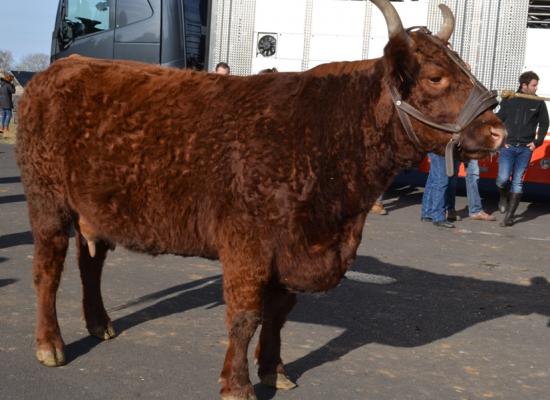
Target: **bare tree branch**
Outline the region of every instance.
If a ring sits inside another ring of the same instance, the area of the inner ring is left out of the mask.
[[[39,53],[33,53],[35,54],[30,54],[23,57],[21,61],[16,66],[16,70],[28,71],[32,71],[34,72],[43,70],[47,68],[50,63],[50,58],[47,54]]]

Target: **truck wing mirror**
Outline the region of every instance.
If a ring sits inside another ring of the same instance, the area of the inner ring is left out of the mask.
[[[58,31],[58,39],[60,50],[64,50],[69,47],[72,43],[74,39],[73,26],[73,22],[65,18],[62,23],[61,27]]]

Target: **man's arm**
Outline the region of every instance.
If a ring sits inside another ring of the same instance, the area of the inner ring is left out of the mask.
[[[507,114],[507,106],[508,100],[504,99],[500,102],[500,107],[498,113],[497,111],[496,115],[503,123],[505,121]]]
[[[549,120],[548,111],[545,102],[542,102],[539,112],[538,125],[538,131],[535,139],[533,143],[534,143],[535,147],[539,147],[543,144],[546,134],[548,131],[549,124]]]

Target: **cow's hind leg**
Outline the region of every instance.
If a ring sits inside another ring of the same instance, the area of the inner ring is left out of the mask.
[[[79,232],[76,236],[78,262],[82,284],[83,296],[83,311],[86,327],[90,334],[100,339],[105,340],[113,338],[116,335],[110,319],[105,309],[101,293],[101,279],[102,271],[107,252],[110,247],[109,243],[102,240],[95,240],[95,255],[91,257],[88,244]]]
[[[263,384],[281,389],[289,390],[297,386],[287,377],[281,357],[281,337],[280,333],[288,315],[296,303],[296,295],[279,286],[269,285],[264,292],[263,313],[263,318],[259,341],[256,348],[255,357],[258,363],[258,375]]]
[[[48,208],[48,202],[44,199],[37,200],[28,196],[29,209],[34,241],[33,274],[33,280],[37,295],[36,356],[41,363],[47,366],[59,366],[65,363],[64,345],[61,335],[56,312],[56,295],[60,281],[69,240],[70,216],[60,208],[53,206]]]

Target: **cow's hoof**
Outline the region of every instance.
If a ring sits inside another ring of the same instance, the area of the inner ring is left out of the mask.
[[[222,393],[226,390],[222,390],[221,397],[222,400],[258,400],[254,393],[254,389],[253,389],[252,385],[248,385],[238,390],[234,390],[233,393]],[[222,383],[226,381],[221,377]]]
[[[107,325],[108,326],[97,326],[89,327],[88,330],[91,335],[96,337],[100,339],[101,340],[108,340],[113,338],[117,335],[112,325],[112,321],[109,321]]]
[[[232,395],[226,395],[221,397],[222,400],[257,400],[257,397],[253,394],[249,394],[251,395],[245,395],[244,397]]]
[[[289,390],[295,388],[297,385],[288,378],[285,374],[279,373],[275,373],[271,374],[267,374],[259,378],[262,384],[282,390]]]
[[[60,366],[65,364],[65,359],[64,350],[56,348],[55,352],[51,350],[38,349],[36,352],[36,356],[39,362],[46,366],[51,367],[55,367]]]

